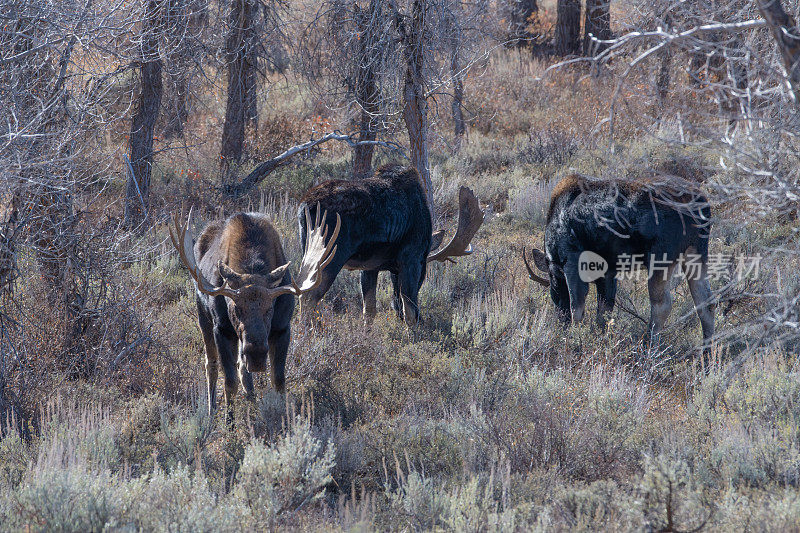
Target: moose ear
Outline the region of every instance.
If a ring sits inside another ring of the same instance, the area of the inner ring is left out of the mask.
[[[271,271],[268,277],[268,281],[270,288],[275,288],[282,284],[283,279],[286,272],[291,262],[289,262]]]
[[[549,262],[547,258],[545,253],[540,250],[533,248],[531,251],[531,255],[537,268],[544,272],[549,272]]]

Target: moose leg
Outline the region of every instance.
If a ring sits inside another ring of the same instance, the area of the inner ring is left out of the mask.
[[[391,272],[390,276],[393,288],[392,302],[391,303],[392,308],[396,313],[398,317],[402,319],[402,302],[400,294],[400,290],[399,277],[397,273]]]
[[[617,288],[617,280],[615,275],[611,270],[602,278],[598,279],[595,283],[597,291],[597,310],[596,323],[604,332],[606,330],[608,314],[613,310]]]
[[[402,302],[403,318],[408,327],[415,327],[419,319],[418,294],[422,272],[421,264],[415,261],[402,264],[399,270],[398,279],[400,287],[400,297]]]
[[[224,335],[221,331],[215,329],[214,336],[217,346],[225,383],[224,396],[226,407],[226,420],[230,425],[233,421],[234,397],[237,393],[239,382],[239,378],[236,366],[237,360],[237,339],[230,339]]]
[[[362,271],[360,275],[361,290],[363,306],[363,315],[368,322],[371,322],[376,314],[377,309],[376,302],[376,292],[379,270],[372,270],[370,271]]]
[[[210,417],[216,409],[216,385],[218,377],[218,361],[219,357],[213,331],[213,326],[205,310],[198,300],[198,320],[204,341],[205,351],[205,365],[207,384],[207,390],[208,410]]]
[[[248,400],[253,401],[255,398],[253,380],[252,375],[246,368],[244,359],[239,358],[238,363],[238,374],[241,384],[245,391],[246,397]]]
[[[703,338],[703,355],[710,355],[710,347],[711,339],[714,334],[714,317],[715,305],[713,301],[713,297],[708,278],[705,265],[704,265],[698,277],[691,277],[687,275],[687,282],[695,305],[696,311],[701,323]]]
[[[273,387],[278,393],[285,393],[285,364],[290,343],[290,328],[286,329],[270,335],[269,340],[269,352],[271,367],[271,380]]]
[[[648,279],[648,290],[651,309],[650,320],[648,326],[648,337],[652,346],[657,346],[659,334],[663,328],[671,311],[673,300],[670,290],[670,281],[672,276],[674,264],[666,269],[666,271],[650,272]]]
[[[570,307],[572,322],[577,323],[582,320],[585,313],[585,302],[588,291],[588,283],[581,280],[578,271],[578,261],[576,259],[568,261],[564,268],[564,271],[570,299]]]

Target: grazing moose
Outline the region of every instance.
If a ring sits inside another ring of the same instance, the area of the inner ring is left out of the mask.
[[[306,242],[310,225],[309,212],[319,214],[320,208],[341,217],[342,225],[335,256],[322,271],[320,283],[301,297],[301,308],[313,308],[325,294],[342,268],[361,271],[361,286],[364,316],[370,321],[376,313],[376,286],[379,272],[389,270],[394,290],[392,306],[410,327],[415,325],[419,319],[418,293],[426,274],[427,263],[434,260],[455,262],[453,258],[472,253],[470,242],[482,223],[484,215],[473,192],[462,186],[459,193],[459,219],[457,232],[448,244],[435,253],[431,253],[432,242],[436,248],[442,241],[442,232],[431,235],[432,221],[424,190],[416,170],[395,165],[387,165],[378,169],[372,177],[354,181],[336,180],[324,182],[309,190],[303,199],[298,217],[301,242]]]
[[[270,360],[272,386],[279,392],[284,392],[286,357],[290,341],[290,322],[294,308],[294,297],[317,288],[321,279],[320,273],[336,254],[335,244],[342,221],[337,217],[336,226],[326,245],[328,227],[323,232],[319,214],[306,242],[299,277],[299,285],[292,280],[278,234],[265,215],[257,213],[238,213],[221,222],[212,222],[206,226],[195,245],[187,229],[191,224],[191,209],[186,225],[181,225],[176,214],[170,232],[173,245],[196,284],[198,320],[204,342],[209,412],[214,412],[216,405],[217,364],[221,364],[225,381],[224,394],[228,420],[232,421],[233,399],[240,381],[248,396],[253,397],[252,373],[266,370],[267,355]]]
[[[670,183],[636,184],[612,181],[595,181],[572,175],[561,180],[553,191],[546,220],[545,237],[545,253],[534,248],[532,255],[537,267],[549,276],[545,279],[534,273],[523,251],[523,258],[531,280],[549,287],[551,297],[565,323],[578,322],[583,318],[589,282],[594,282],[597,290],[597,324],[605,328],[607,314],[613,309],[620,265],[631,266],[638,262],[648,268],[648,286],[651,309],[648,331],[651,340],[655,342],[670,313],[672,304],[669,283],[675,268],[680,265],[686,277],[701,322],[705,351],[714,333],[714,306],[707,276],[708,240],[711,227],[710,210],[707,200],[693,185],[673,176]],[[604,273],[598,266],[607,268]]]

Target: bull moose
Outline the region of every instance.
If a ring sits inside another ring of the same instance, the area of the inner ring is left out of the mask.
[[[553,190],[546,219],[545,236],[545,252],[534,249],[531,254],[538,269],[548,274],[547,278],[540,277],[532,269],[523,250],[523,257],[530,279],[549,288],[551,297],[564,323],[579,322],[584,314],[589,282],[594,281],[597,293],[597,324],[604,329],[607,314],[613,309],[620,270],[638,263],[648,269],[648,287],[651,310],[648,330],[649,340],[654,341],[667,320],[672,304],[669,283],[675,268],[680,265],[686,278],[701,323],[704,346],[707,353],[714,330],[714,305],[707,275],[708,243],[711,222],[708,202],[695,185],[676,177],[660,182],[638,183],[591,180],[575,174],[561,180]],[[603,275],[580,271],[593,260],[608,267]]]
[[[265,371],[269,355],[272,384],[276,391],[283,392],[285,385],[285,363],[290,340],[290,322],[294,309],[294,297],[315,289],[321,281],[320,273],[335,255],[341,220],[337,217],[335,229],[328,239],[328,224],[321,224],[328,216],[318,214],[305,245],[299,276],[299,284],[292,280],[278,233],[265,215],[257,213],[238,213],[221,222],[212,222],[205,227],[195,244],[188,229],[192,223],[191,209],[186,224],[181,225],[176,214],[169,234],[182,262],[195,282],[198,319],[205,346],[205,362],[209,413],[216,409],[216,385],[219,363],[222,368],[225,384],[224,394],[228,421],[232,420],[233,400],[240,381],[249,398],[253,398],[253,384],[251,372]]]
[[[360,278],[364,316],[370,321],[376,312],[376,288],[379,271],[390,271],[393,290],[392,307],[408,326],[414,326],[419,318],[418,293],[426,275],[427,263],[433,261],[456,261],[452,258],[472,253],[470,242],[482,223],[484,215],[474,194],[467,187],[461,187],[459,194],[459,219],[456,233],[447,245],[432,253],[442,241],[443,232],[432,233],[432,220],[424,189],[416,169],[390,164],[380,168],[370,177],[358,180],[333,180],[324,182],[310,189],[303,198],[298,215],[301,242],[305,243],[309,234],[310,221],[309,212],[319,214],[320,209],[341,218],[342,226],[335,255],[322,271],[320,283],[301,297],[301,308],[313,308],[328,290],[342,268],[361,271]]]

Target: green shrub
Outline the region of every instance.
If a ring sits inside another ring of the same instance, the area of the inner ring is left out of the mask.
[[[710,468],[726,483],[763,488],[772,483],[781,485],[800,486],[800,380],[800,374],[792,370],[785,356],[778,353],[768,353],[747,361],[731,380],[726,378],[731,370],[714,368],[710,374],[703,379],[694,396],[692,409],[704,422],[715,444],[709,453],[708,462]]]
[[[473,477],[464,483],[447,492],[443,500],[444,508],[442,521],[449,530],[456,531],[511,531],[515,530],[516,514],[514,509],[503,509],[503,504],[496,499],[492,479],[482,484],[477,477]]]
[[[249,507],[258,523],[271,527],[276,525],[281,516],[317,502],[323,496],[326,486],[332,481],[331,472],[334,466],[335,451],[332,443],[324,444],[313,436],[310,422],[306,417],[298,416],[291,423],[288,432],[270,446],[256,440],[247,446],[241,466],[237,475],[233,495]]]
[[[445,508],[445,503],[441,494],[436,489],[432,480],[413,470],[406,476],[401,475],[396,489],[390,490],[387,484],[386,493],[390,507],[390,518],[386,526],[403,524],[406,528],[415,531],[421,531],[430,530],[441,523],[441,518]]]
[[[758,531],[768,533],[780,533],[788,531],[797,531],[800,526],[800,496],[796,491],[787,490],[774,493],[750,493],[744,494],[732,491],[725,494],[720,504],[719,517],[717,522],[719,531]]]
[[[549,207],[551,194],[555,186],[559,180],[556,178],[551,178],[547,180],[533,181],[524,184],[520,187],[511,191],[511,196],[509,213],[512,217],[521,221],[531,228],[538,229],[542,229],[546,221],[546,215]]]
[[[436,483],[435,479],[414,470],[405,475],[398,464],[397,469],[396,488],[391,488],[387,482],[384,491],[389,504],[387,516],[382,517],[382,526],[393,529],[402,524],[404,530],[422,531],[444,529],[450,531],[512,531],[515,527],[515,510],[505,509],[503,502],[497,499],[501,491],[495,491],[493,475],[483,480],[476,476],[466,479],[450,488]]]
[[[606,478],[624,478],[638,468],[640,455],[645,436],[642,430],[642,423],[647,412],[647,396],[643,387],[627,381],[627,376],[620,374],[609,376],[598,370],[591,377],[584,397],[579,396],[572,417],[567,447],[569,451],[565,467],[572,476],[591,481]]]
[[[30,449],[20,436],[18,432],[9,428],[5,436],[0,439],[0,492],[10,491],[20,484],[26,471],[28,464],[31,459],[30,454]]]
[[[751,363],[741,372],[725,392],[725,406],[733,412],[742,423],[749,424],[757,422],[777,427],[789,424],[800,434],[800,405],[800,372],[790,368],[787,361],[779,355],[767,355],[762,366]]]
[[[122,461],[130,467],[132,475],[137,475],[152,471],[156,465],[154,461],[155,451],[161,448],[161,423],[164,407],[162,398],[154,394],[150,394],[126,403],[118,415],[120,419],[120,429],[117,441],[120,451]]]
[[[474,437],[456,417],[434,418],[426,416],[421,413],[405,413],[405,414],[384,420],[377,420],[362,427],[364,443],[365,463],[372,466],[375,476],[383,475],[382,464],[387,459],[395,457],[405,458],[414,468],[424,472],[430,476],[449,477],[462,471],[472,443],[465,440]]]
[[[200,471],[192,473],[187,465],[176,467],[170,474],[158,468],[150,475],[127,483],[123,487],[128,506],[124,514],[115,525],[120,528],[132,526],[138,531],[147,531],[177,533],[241,531],[246,528],[250,518],[249,509],[242,503],[231,497],[221,500],[211,491],[207,480]]]
[[[654,531],[673,531],[677,530],[688,531],[702,529],[713,516],[716,510],[714,499],[707,491],[707,487],[700,483],[692,457],[692,451],[687,449],[679,449],[653,456],[646,456],[644,462],[644,473],[640,486],[641,496],[640,505],[644,523]]]
[[[456,341],[463,346],[472,346],[480,348],[497,345],[511,338],[512,333],[521,327],[525,315],[519,307],[519,300],[512,298],[510,292],[502,290],[484,296],[475,294],[463,305],[463,309],[453,315],[452,334]]]
[[[178,412],[171,417],[164,409],[161,413],[161,429],[164,439],[164,443],[160,453],[160,458],[166,466],[170,469],[178,465],[192,465],[198,457],[202,459],[204,450],[214,436],[215,431],[214,420],[209,414],[205,395],[200,395],[201,400],[195,405],[192,413],[188,417]]]
[[[33,473],[14,492],[3,494],[2,498],[6,503],[2,506],[7,514],[3,518],[3,528],[12,531],[73,532],[94,531],[102,531],[108,523],[114,522],[121,512],[121,498],[117,497],[118,482],[116,476],[107,471],[93,473],[80,466],[72,466],[65,468],[49,468]]]
[[[606,480],[596,481],[585,487],[577,488],[568,488],[556,499],[556,503],[547,513],[551,519],[560,522],[569,529],[584,531],[596,531],[619,530],[623,524],[627,530],[637,521],[632,511],[634,507],[631,497],[621,489],[614,481]]]
[[[796,487],[800,486],[800,452],[796,441],[782,434],[763,426],[746,427],[735,423],[725,428],[718,428],[713,435],[715,445],[709,455],[709,465],[720,477],[724,481],[736,486],[766,488],[772,483]]]

